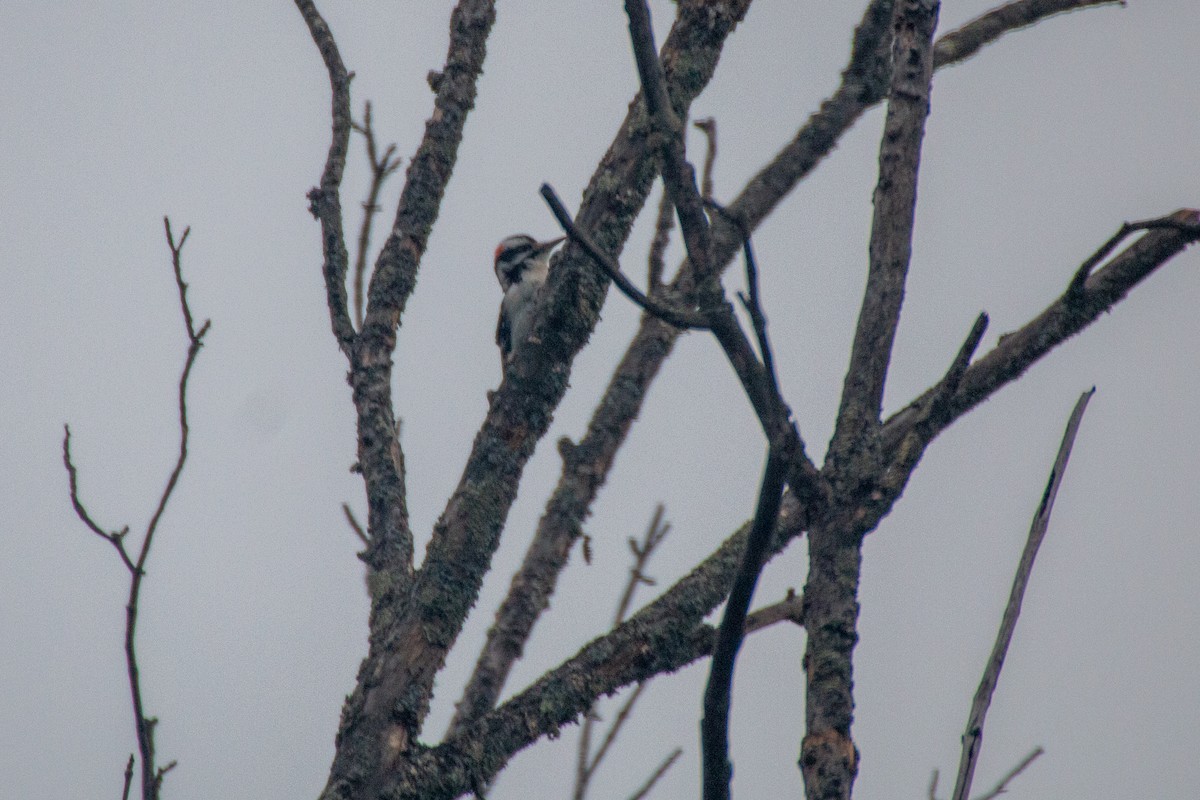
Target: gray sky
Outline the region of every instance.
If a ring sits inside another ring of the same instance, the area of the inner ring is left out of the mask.
[[[214,325],[192,379],[192,458],[160,531],[142,601],[142,676],[162,758],[181,760],[165,789],[174,800],[315,797],[326,777],[339,708],[365,648],[366,595],[340,502],[364,506],[354,461],[353,411],[323,302],[318,228],[305,209],[328,147],[328,83],[317,53],[291,3],[14,2],[0,5],[3,211],[0,238],[6,281],[0,296],[0,503],[5,557],[0,568],[0,774],[11,797],[115,798],[133,737],[120,647],[126,577],[112,550],[73,518],[60,457],[62,423],[71,422],[84,499],[105,527],[144,527],[174,457],[174,387],[185,349],[160,218],[193,228],[184,257],[193,311]],[[1079,392],[1096,385],[990,716],[976,788],[984,789],[1037,744],[1048,751],[1011,789],[1011,797],[1194,797],[1200,777],[1199,681],[1200,558],[1196,392],[1198,250],[1177,258],[1114,311],[940,437],[896,509],[865,545],[860,646],[856,651],[858,798],[923,797],[932,768],[954,769],[961,729],[1066,418]],[[1076,13],[1011,36],[936,78],[922,170],[913,268],[885,405],[893,411],[937,378],[981,309],[993,319],[983,347],[1025,322],[1064,288],[1074,268],[1122,223],[1200,204],[1200,13],[1192,0],[1162,0]],[[549,180],[572,208],[624,113],[637,81],[619,3],[501,2],[477,105],[400,336],[396,392],[419,547],[442,508],[500,375],[492,335],[499,294],[488,263],[496,241],[510,232],[555,233],[536,187]],[[665,585],[682,574],[751,513],[764,447],[755,421],[715,344],[692,333],[669,361],[586,527],[597,549],[593,566],[573,562],[509,687],[516,690],[606,627],[627,566],[626,537],[640,532],[661,500],[675,531],[650,571]],[[784,390],[815,456],[828,440],[863,282],[880,111],[866,116],[755,237]],[[720,124],[717,197],[731,198],[835,86],[861,4],[759,0],[726,47],[716,79],[693,107]],[[326,2],[322,4],[355,78],[355,107],[372,98],[380,137],[396,141],[407,165],[432,104],[424,76],[443,62],[449,3]],[[754,636],[739,659],[732,731],[736,792],[743,796],[795,795],[802,719],[801,631],[782,627]],[[656,680],[594,789],[596,797],[625,797],[677,743],[686,751],[656,796],[696,796],[701,667]],[[439,683],[428,731],[440,735],[558,471],[558,455],[544,445],[530,464],[484,592]],[[578,434],[637,320],[627,301],[612,293],[547,440]],[[496,784],[495,798],[566,796],[577,729],[519,754]],[[804,581],[802,543],[771,564],[757,594],[763,604]],[[626,269],[641,280],[650,224],[643,220],[626,250]],[[354,212],[365,185],[362,154],[355,149],[343,202]],[[988,8],[975,0],[945,4],[942,31]],[[661,42],[674,6],[653,3]]]

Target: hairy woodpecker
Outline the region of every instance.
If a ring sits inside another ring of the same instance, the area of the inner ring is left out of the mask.
[[[538,291],[547,278],[549,258],[553,250],[565,237],[539,242],[524,233],[507,237],[496,248],[494,258],[494,270],[504,294],[501,304],[496,334],[496,341],[501,351],[502,367],[510,362],[518,349],[529,338],[535,321],[533,313]]]

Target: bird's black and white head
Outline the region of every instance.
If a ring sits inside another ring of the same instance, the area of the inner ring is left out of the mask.
[[[507,364],[523,344],[530,339],[535,321],[536,298],[548,275],[548,261],[553,250],[564,238],[560,238],[539,242],[524,233],[504,238],[496,249],[494,257],[494,271],[504,293],[497,325],[496,340],[500,348],[503,364]]]
[[[518,234],[507,237],[497,246],[494,256],[494,271],[503,291],[507,292],[511,287],[531,277],[539,283],[545,280],[549,258],[555,246],[561,242],[563,237],[541,242],[526,234]]]

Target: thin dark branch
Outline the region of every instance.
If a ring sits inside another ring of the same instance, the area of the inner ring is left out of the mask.
[[[718,148],[717,141],[717,127],[715,118],[710,117],[693,122],[693,126],[703,132],[706,137],[707,143],[706,152],[701,181],[701,191],[702,199],[709,201],[713,199],[714,190],[713,171]]]
[[[993,800],[1006,791],[1008,785],[1014,778],[1018,776],[1034,761],[1045,752],[1041,747],[1037,747],[1012,769],[1002,777],[998,783],[988,792],[974,799],[975,800]]]
[[[1076,301],[1082,296],[1085,285],[1093,270],[1115,249],[1118,244],[1134,232],[1155,229],[1165,229],[1194,234],[1200,229],[1200,225],[1194,220],[1183,220],[1172,217],[1164,217],[1134,222],[1127,222],[1091,256],[1085,260],[1073,276],[1066,292],[1066,298],[1070,301]]]
[[[648,582],[645,570],[650,558],[657,547],[665,539],[671,528],[670,524],[662,521],[664,506],[659,503],[640,543],[631,537],[628,542],[634,558],[629,577],[614,616],[613,627],[620,625],[625,619],[637,588]]]
[[[594,755],[591,751],[592,728],[598,719],[594,706],[585,713],[582,724],[577,761],[576,782],[573,794],[574,800],[584,800],[591,778],[629,717],[644,687],[644,683],[637,686],[621,708]],[[633,559],[628,578],[614,614],[613,628],[619,626],[625,619],[638,587],[651,582],[645,571],[650,558],[669,532],[671,524],[663,522],[664,507],[659,503],[641,540],[630,537],[629,544]]]
[[[759,275],[752,245],[750,232],[745,227],[741,220],[736,220],[743,233],[743,248],[748,294],[739,293],[739,300],[751,319],[759,348],[759,352],[765,376],[769,383],[770,394],[775,397],[781,397],[778,380],[772,353],[767,334],[767,322],[759,291]],[[727,210],[710,200],[709,205],[718,208],[722,214],[728,216]]]
[[[1045,490],[1033,519],[1028,537],[1016,573],[993,650],[974,698],[963,737],[962,752],[952,800],[967,800],[975,768],[981,747],[985,718],[1019,617],[1024,593],[1029,580],[1038,550],[1046,534],[1054,501],[1064,476],[1076,435],[1089,400],[1095,392],[1094,388],[1081,395],[1071,414]]]
[[[195,342],[197,338],[190,309],[186,299],[187,284],[183,281],[181,262],[181,252],[190,233],[190,226],[185,229],[178,243],[175,242],[171,228],[169,217],[164,216],[164,226],[169,248],[172,255],[172,263],[182,314],[184,319],[189,341]]]
[[[630,717],[634,708],[648,683],[642,682],[637,684],[621,707],[597,749],[588,764],[588,773],[589,777],[600,764],[621,731],[625,723]]]
[[[936,794],[939,778],[939,771],[934,768],[931,778],[927,794],[928,800],[937,800]]]
[[[134,754],[131,753],[127,762],[123,775],[123,783],[122,800],[128,800],[131,788],[134,770],[133,769],[135,761]]]
[[[783,457],[772,448],[768,453],[754,519],[741,563],[734,581],[719,629],[704,697],[701,730],[703,785],[702,795],[705,800],[725,800],[729,797],[732,772],[728,751],[728,726],[733,674],[737,653],[743,640],[746,616],[778,517],[788,464]]]
[[[971,330],[961,346],[947,371],[936,386],[924,412],[924,422],[942,415],[950,399],[957,390],[976,350],[988,326],[989,318],[985,312],[981,312],[976,319]]]
[[[956,30],[946,34],[939,39],[935,51],[935,67],[961,62],[969,58],[986,45],[994,41],[1004,34],[1032,25],[1054,15],[1092,6],[1115,4],[1124,5],[1124,0],[1015,0],[992,9]]]
[[[321,224],[323,248],[323,271],[332,330],[339,346],[348,357],[356,334],[347,309],[346,278],[348,258],[344,234],[340,193],[352,124],[350,108],[350,86],[352,74],[347,72],[329,27],[311,0],[294,0],[306,23],[325,64],[330,81],[332,130],[329,148],[319,187],[309,191],[310,211]]]
[[[631,795],[630,800],[643,800],[682,754],[682,749],[677,748],[664,760],[641,788]]]
[[[77,515],[91,531],[111,543],[131,576],[125,610],[126,618],[124,641],[127,674],[141,764],[141,792],[143,800],[157,800],[163,777],[175,764],[174,760],[163,769],[156,766],[154,731],[157,720],[145,714],[135,642],[141,585],[154,536],[187,461],[189,432],[187,405],[187,387],[191,372],[211,323],[208,319],[196,331],[186,293],[187,285],[183,279],[181,261],[182,251],[190,232],[189,227],[176,243],[169,220],[164,217],[164,228],[169,248],[181,311],[189,344],[185,361],[178,384],[178,409],[179,445],[177,458],[145,531],[135,561],[124,546],[129,527],[117,532],[105,532],[95,521],[79,499],[77,470],[71,458],[69,427],[64,426],[63,459],[69,478],[70,498]],[[134,759],[132,755],[127,765],[123,797],[127,798],[130,789]]]
[[[700,275],[710,275],[711,249],[711,234],[695,178],[694,170],[687,161],[683,129],[669,102],[662,68],[654,41],[650,13],[645,0],[625,0],[625,8],[629,23],[630,38],[648,115],[662,141],[663,157],[662,174],[666,190],[675,206],[689,259]]]
[[[348,503],[343,503],[342,508],[345,518],[353,533],[366,545],[370,543],[368,535],[354,514]]]
[[[887,420],[882,431],[882,446],[893,461],[898,458],[909,460],[944,429],[1020,375],[1050,351],[1089,325],[1119,302],[1131,290],[1169,260],[1200,239],[1200,210],[1182,209],[1160,219],[1171,225],[1155,226],[1087,278],[1081,290],[1065,292],[1038,315],[1016,331],[1002,335],[993,349],[970,364],[963,374],[956,391],[945,399],[944,407],[936,417],[929,417],[924,411],[939,390],[938,384],[927,390]],[[915,434],[919,441],[909,443]]]
[[[649,297],[638,289],[625,277],[618,264],[606,254],[578,227],[550,184],[543,184],[539,191],[564,232],[581,247],[627,297],[646,312],[678,328],[690,330],[708,330],[708,324],[702,316],[695,312],[668,307]]]
[[[989,322],[989,318],[986,312],[981,312],[977,317],[973,325],[941,383],[944,394],[951,394],[956,391],[985,332]]]
[[[374,215],[379,211],[378,198],[384,183],[398,169],[403,160],[395,156],[396,144],[389,144],[383,154],[379,157],[372,121],[370,101],[365,104],[362,124],[352,121],[352,129],[364,137],[372,178],[367,199],[363,204],[364,212],[359,234],[354,270],[353,295],[355,325],[361,331],[363,322],[365,295],[364,289],[367,255]]]
[[[126,568],[132,573],[136,568],[125,547],[124,540],[129,531],[128,525],[118,531],[107,532],[97,523],[87,510],[79,496],[77,469],[73,462],[70,449],[70,441],[71,435],[69,425],[64,425],[63,454],[63,462],[68,474],[70,500],[77,516],[91,531],[113,545]]]

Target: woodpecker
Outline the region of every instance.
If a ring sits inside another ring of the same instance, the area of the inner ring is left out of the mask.
[[[496,334],[496,341],[501,351],[502,367],[511,361],[516,351],[530,336],[535,320],[532,313],[539,290],[547,278],[549,258],[553,250],[565,237],[539,242],[524,233],[507,237],[497,246],[494,256],[494,271],[504,294],[501,304]]]

